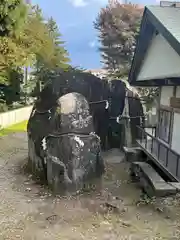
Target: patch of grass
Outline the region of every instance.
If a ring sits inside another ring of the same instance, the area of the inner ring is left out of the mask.
[[[6,128],[0,130],[0,136],[4,136],[9,134],[12,133],[19,132],[23,132],[27,131],[27,122],[29,121],[24,121],[22,122],[21,122],[17,124],[12,125]]]

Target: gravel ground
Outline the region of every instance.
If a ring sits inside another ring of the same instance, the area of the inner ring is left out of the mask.
[[[123,162],[123,154],[116,150],[104,154],[107,167],[107,172],[103,182],[103,193],[93,192],[84,194],[77,197],[61,198],[52,196],[50,191],[45,187],[33,181],[32,176],[24,172],[23,167],[27,161],[27,141],[25,133],[18,133],[0,138],[0,239],[5,240],[11,239],[12,240],[79,240],[84,239],[88,240],[92,239],[103,240],[154,240],[167,239],[171,240],[180,239],[180,201],[178,196],[173,198],[159,199],[150,202],[141,200],[141,192],[136,185],[130,182],[128,175],[128,167],[127,163]]]

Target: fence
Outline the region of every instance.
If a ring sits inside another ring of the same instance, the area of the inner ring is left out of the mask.
[[[28,106],[26,107],[25,107],[10,111],[6,112],[0,113],[0,128],[4,128],[9,126],[23,121],[28,120],[29,117],[32,110],[32,106]]]
[[[175,181],[179,181],[180,177],[180,155],[174,151],[167,145],[160,140],[161,139],[156,138],[154,132],[153,135],[152,135],[147,132],[142,128],[138,126],[139,133],[139,137],[141,134],[141,139],[138,139],[137,142],[139,146],[143,148],[148,155],[150,155],[152,160],[154,159],[155,163],[160,166],[160,168],[164,170],[169,177]]]

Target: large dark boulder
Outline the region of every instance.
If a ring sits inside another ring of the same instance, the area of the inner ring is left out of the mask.
[[[128,92],[129,111],[130,119],[130,124],[132,140],[132,144],[135,145],[136,143],[136,139],[138,139],[142,136],[141,135],[137,127],[138,126],[144,127],[145,122],[145,118],[143,108],[140,97],[139,98],[138,94],[133,92],[134,91],[127,90]]]
[[[46,112],[52,108],[56,103],[57,99],[64,95],[68,93],[75,92],[82,94],[87,100],[90,106],[90,112],[93,117],[93,123],[95,127],[95,132],[101,138],[102,148],[105,144],[104,143],[107,136],[108,124],[108,120],[109,122],[108,116],[107,101],[109,97],[109,88],[107,80],[102,80],[95,76],[90,73],[84,72],[70,71],[65,72],[60,72],[53,77],[45,86],[40,95],[36,103],[36,107],[37,111],[42,112]],[[48,113],[47,118],[48,120]]]
[[[82,94],[87,100],[88,102],[92,102],[104,100],[104,87],[105,89],[104,83],[101,79],[95,76],[90,73],[84,72],[68,71],[66,72],[60,72],[53,77],[49,82],[47,82],[44,88],[40,94],[39,99],[43,99],[43,105],[48,102],[51,103],[56,99],[56,100],[63,95],[68,93],[75,92]]]
[[[90,110],[92,114],[93,118],[93,121],[95,132],[100,138],[101,142],[101,146],[102,150],[106,150],[107,148],[107,141],[109,122],[109,105],[108,101],[101,101],[97,102],[94,102],[90,104]]]
[[[93,121],[95,129],[96,134],[100,137],[101,141],[101,146],[102,150],[107,150],[107,142],[109,123],[109,98],[110,94],[108,80],[104,79],[99,79],[97,78],[95,83],[93,85],[94,88],[93,93],[96,92],[95,97],[92,97],[93,101],[90,102],[90,110],[93,117]],[[97,88],[98,86],[98,90]]]
[[[109,108],[109,129],[108,138],[111,149],[113,147],[124,148],[122,147],[126,145],[126,136],[127,126],[124,121],[129,121],[130,123],[130,128],[132,144],[136,144],[136,139],[139,138],[139,134],[137,126],[141,126],[144,125],[144,114],[142,105],[141,100],[137,93],[132,89],[129,89],[129,88],[124,81],[118,80],[111,80],[109,84],[110,93],[109,96],[110,107]],[[122,115],[124,114],[124,110],[126,102],[128,103],[128,119],[124,118]],[[117,123],[117,118],[118,117],[122,120],[118,122]],[[127,101],[124,100],[127,99]]]
[[[33,172],[42,178],[46,179],[48,183],[56,193],[67,191],[76,191],[82,188],[83,184],[94,178],[100,178],[104,171],[104,163],[101,154],[99,137],[94,133],[93,120],[89,110],[89,105],[85,97],[78,93],[72,93],[66,94],[57,99],[52,97],[50,100],[51,104],[47,101],[37,101],[34,107],[28,123],[29,160],[29,164]]]
[[[109,83],[110,92],[109,96],[110,100],[110,114],[111,118],[115,118],[120,115],[122,114],[124,108],[126,92],[126,85],[123,81],[119,80],[111,80]]]
[[[109,87],[110,91],[109,96],[109,100],[110,104],[109,109],[109,118],[108,139],[109,144],[110,148],[118,148],[123,147],[124,143],[124,130],[125,132],[123,121],[122,123],[118,123],[117,120],[118,117],[122,115],[124,109],[126,92],[126,86],[124,82],[120,80],[111,80],[109,83]]]

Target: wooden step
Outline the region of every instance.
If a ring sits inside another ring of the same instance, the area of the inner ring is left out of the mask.
[[[151,197],[153,196],[162,197],[177,193],[177,187],[176,187],[169,183],[164,180],[155,170],[152,166],[147,163],[143,162],[133,162],[132,165],[132,172],[134,169],[135,173],[133,173],[137,176],[140,181],[140,184],[143,190]]]

